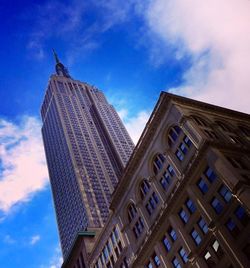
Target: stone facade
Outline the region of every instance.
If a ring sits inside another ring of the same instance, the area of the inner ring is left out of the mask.
[[[132,155],[120,181],[113,195],[110,207],[111,211],[108,221],[96,236],[92,238],[93,247],[83,265],[77,265],[78,256],[64,267],[82,268],[84,267],[107,268],[145,267],[149,268],[162,267],[221,267],[225,268],[240,267],[250,267],[250,119],[249,115],[170,94],[162,92],[157,104]]]

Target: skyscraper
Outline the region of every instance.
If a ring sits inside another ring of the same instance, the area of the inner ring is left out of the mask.
[[[103,93],[96,88],[84,82],[72,79],[68,71],[54,52],[56,63],[56,74],[51,76],[47,88],[41,110],[43,123],[42,132],[54,202],[60,238],[64,258],[66,257],[78,232],[90,227],[94,228],[103,227],[109,213],[109,206],[112,193],[118,182],[122,172],[133,150],[134,145],[116,111],[107,101]]]

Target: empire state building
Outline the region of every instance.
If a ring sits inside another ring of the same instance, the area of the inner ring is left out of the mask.
[[[131,139],[113,106],[108,103],[103,93],[96,88],[84,82],[72,79],[68,71],[58,58],[57,54],[54,52],[56,63],[56,73],[51,76],[47,88],[41,110],[43,124],[42,132],[48,168],[62,249],[64,258],[66,257],[79,231],[89,228],[102,228],[109,214],[109,207],[111,195],[119,180],[121,174],[133,150],[134,145]]]

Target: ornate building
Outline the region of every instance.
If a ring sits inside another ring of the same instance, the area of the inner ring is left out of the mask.
[[[145,267],[149,268],[162,267],[221,267],[225,268],[250,267],[250,116],[242,113],[162,92],[153,112],[113,194],[110,207],[111,211],[109,218],[100,233],[91,232],[79,233],[71,252],[61,267],[85,268],[83,267],[108,268]]]
[[[41,110],[43,123],[42,132],[54,202],[61,244],[64,258],[68,255],[78,232],[93,228],[97,230],[103,227],[109,215],[109,207],[112,193],[118,182],[122,172],[133,150],[134,145],[118,115],[115,110],[107,101],[103,93],[96,88],[85,83],[72,79],[67,70],[54,52],[56,63],[56,75],[51,75]]]

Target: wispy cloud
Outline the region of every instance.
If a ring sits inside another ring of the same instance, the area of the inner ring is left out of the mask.
[[[44,264],[39,267],[41,268],[61,268],[61,266],[63,262],[63,258],[62,258],[60,246],[59,245],[54,249],[54,253],[53,255],[49,261],[48,264],[44,265]]]
[[[150,112],[145,110],[140,111],[136,114],[132,116],[129,116],[129,113],[127,109],[124,108],[120,110],[119,109],[118,113],[120,117],[124,123],[126,128],[130,135],[132,139],[135,144],[137,143],[141,135],[143,130],[145,127],[150,115]]]
[[[250,46],[249,23],[250,25],[250,2],[246,0],[213,0],[202,2],[195,0],[157,0],[151,2],[147,9],[145,17],[148,27],[148,31],[157,36],[161,42],[167,46],[170,45],[176,48],[176,57],[187,54],[191,55],[193,60],[191,68],[187,70],[184,76],[184,84],[180,87],[171,89],[172,92],[186,96],[243,111],[250,112],[249,100],[250,96],[249,90],[250,82],[249,70]]]
[[[103,0],[89,0],[91,1],[74,0],[67,3],[67,2],[47,0],[41,5],[33,5],[32,10],[27,10],[24,17],[32,21],[33,27],[27,46],[28,51],[35,57],[38,59],[42,59],[46,53],[44,51],[47,46],[48,41],[52,39],[55,42],[59,40],[68,42],[67,64],[71,64],[77,56],[86,54],[98,48],[102,42],[100,36],[116,25],[126,21],[130,14],[130,10],[132,9],[134,0],[125,1],[123,2],[116,0],[105,1]],[[29,14],[35,14],[32,16]]]
[[[30,241],[30,245],[34,245],[41,239],[40,235],[35,235],[31,237]]]
[[[48,182],[48,177],[44,153],[40,131],[40,121],[33,117],[23,117],[20,123],[18,124],[2,119],[0,119],[0,185],[0,208],[4,213],[8,213],[14,205],[30,200],[33,194],[45,188]]]

